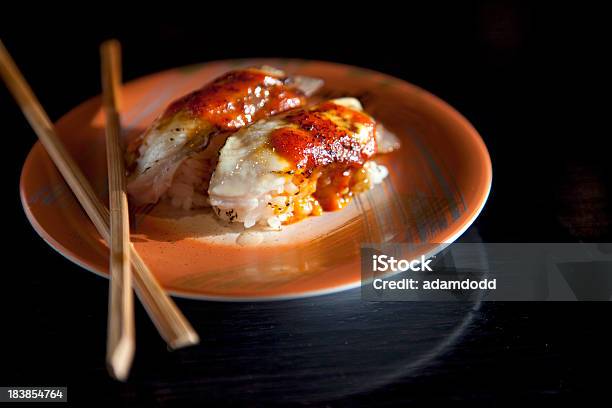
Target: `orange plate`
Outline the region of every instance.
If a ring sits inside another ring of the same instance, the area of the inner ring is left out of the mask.
[[[122,120],[126,139],[139,134],[171,100],[196,88],[224,72],[237,67],[267,64],[284,69],[290,73],[321,77],[327,82],[321,93],[324,97],[357,96],[366,110],[399,136],[402,142],[401,150],[375,159],[388,167],[390,174],[384,183],[357,198],[345,209],[288,226],[281,232],[263,232],[264,242],[257,246],[240,246],[234,243],[239,230],[234,226],[223,226],[207,211],[182,213],[160,205],[147,215],[138,215],[132,237],[137,249],[164,287],[173,294],[203,299],[252,300],[293,298],[333,292],[358,286],[360,282],[359,248],[362,243],[399,242],[449,243],[458,238],[476,218],[483,207],[490,190],[492,175],[490,159],[483,141],[467,120],[447,104],[424,90],[387,75],[355,67],[317,61],[266,59],[220,61],[170,70],[130,82],[124,87]],[[20,192],[27,217],[43,239],[70,260],[93,272],[107,277],[108,251],[41,145],[36,142],[22,169]],[[58,133],[102,199],[106,200],[106,170],[103,123],[100,100],[99,96],[78,106],[57,122]]]

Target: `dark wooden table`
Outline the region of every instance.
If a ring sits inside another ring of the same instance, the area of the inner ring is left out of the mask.
[[[612,361],[611,303],[485,303],[481,304],[365,303],[353,292],[296,301],[234,304],[178,300],[178,304],[202,335],[201,346],[169,353],[139,305],[137,311],[138,348],[130,381],[124,385],[109,379],[104,366],[107,281],[80,269],[52,250],[33,231],[22,212],[17,189],[20,167],[35,138],[4,88],[0,86],[0,100],[3,123],[5,232],[0,348],[0,385],[68,385],[70,402],[78,406],[162,406],[231,404],[237,406],[404,406],[408,404],[465,403],[487,406],[522,402],[579,403],[598,398],[609,400],[609,368]],[[596,41],[597,14],[496,2],[429,9],[424,6],[371,18],[384,23],[372,33],[357,31],[360,42],[333,41],[324,33],[265,43],[243,41],[239,31],[207,42],[202,37],[218,31],[211,27],[203,33],[200,20],[171,22],[139,29],[128,16],[113,29],[98,21],[50,18],[34,32],[6,19],[0,26],[0,34],[53,119],[99,91],[97,42],[113,34],[124,43],[126,80],[168,67],[221,58],[271,55],[332,60],[378,69],[420,85],[451,103],[475,125],[487,143],[493,162],[494,182],[489,202],[473,227],[484,242],[609,242],[611,237],[611,200],[609,151],[605,148],[609,125],[596,122],[605,112],[584,91],[599,89],[596,59],[602,49]],[[561,24],[568,19],[584,22],[580,29]]]

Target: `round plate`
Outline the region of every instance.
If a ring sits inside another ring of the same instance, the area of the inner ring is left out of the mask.
[[[484,142],[467,120],[443,101],[416,86],[374,71],[338,64],[317,61],[274,59],[251,59],[214,62],[170,70],[133,81],[124,86],[122,104],[123,135],[128,139],[141,133],[170,101],[198,87],[228,70],[246,66],[271,65],[291,73],[323,78],[326,84],[319,95],[325,98],[358,96],[367,111],[400,137],[402,145],[398,151],[377,157],[376,161],[387,166],[390,173],[384,183],[357,197],[347,208],[287,226],[282,232],[262,232],[265,241],[257,246],[241,246],[235,243],[239,228],[220,224],[209,211],[183,212],[172,210],[162,203],[148,213],[135,215],[132,239],[137,249],[163,286],[173,294],[204,299],[233,300],[260,300],[293,298],[329,293],[358,286],[360,282],[359,247],[365,243],[396,242],[433,243],[449,243],[458,238],[476,218],[484,205],[490,189],[492,175],[490,159]],[[108,250],[40,144],[36,143],[26,160],[22,171],[20,188],[22,201],[27,217],[44,240],[70,260],[91,271],[108,276]],[[76,107],[56,123],[58,134],[103,200],[107,199],[104,123],[100,98],[96,97]]]

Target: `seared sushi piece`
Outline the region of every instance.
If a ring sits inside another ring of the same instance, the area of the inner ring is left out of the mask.
[[[164,196],[168,196],[174,205],[187,209],[208,205],[206,191],[219,149],[225,140],[223,136],[261,119],[304,105],[307,97],[323,85],[321,80],[304,77],[289,77],[282,71],[269,67],[241,69],[229,72],[197,90],[171,103],[167,108],[142,135],[128,145],[126,161],[130,174],[127,187],[132,203],[138,206],[155,203]]]
[[[377,153],[377,144],[383,141],[384,135],[377,136],[377,132],[385,131],[364,111],[359,101],[353,98],[342,98],[324,102],[312,107],[295,110],[283,115],[260,121],[235,133],[229,137],[220,152],[219,160],[211,180],[208,194],[215,213],[221,218],[231,222],[242,222],[246,228],[261,224],[277,229],[282,225],[298,221],[310,215],[318,215],[325,211],[339,210],[347,205],[355,194],[367,190],[384,179],[388,174],[387,169],[371,160],[372,156]]]

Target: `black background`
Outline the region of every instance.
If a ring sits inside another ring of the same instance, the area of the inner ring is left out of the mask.
[[[123,44],[125,81],[167,68],[218,59],[246,57],[289,57],[328,60],[372,68],[412,82],[441,97],[465,115],[480,132],[492,156],[494,180],[490,199],[475,225],[485,242],[543,242],[610,241],[612,228],[609,150],[609,127],[604,121],[609,115],[609,97],[605,97],[603,55],[610,50],[603,11],[584,5],[541,5],[501,2],[476,3],[458,2],[454,5],[435,4],[392,9],[377,5],[346,4],[335,14],[327,7],[311,4],[241,6],[233,3],[200,11],[185,4],[150,5],[149,11],[104,13],[100,4],[69,10],[4,10],[1,15],[0,35],[52,119],[57,119],[79,103],[100,92],[98,44],[109,37],[119,38]],[[132,382],[124,386],[108,379],[104,367],[107,282],[72,265],[46,245],[29,226],[21,208],[18,191],[19,172],[35,137],[5,88],[0,86],[5,212],[5,264],[0,285],[3,303],[0,339],[0,385],[68,385],[72,403],[91,398],[119,405],[169,405],[174,402],[208,401],[207,397],[173,387],[171,382],[158,385],[137,381],[140,372],[174,366],[190,358],[189,351],[168,354],[142,310],[138,309],[138,353]],[[525,400],[547,402],[579,402],[598,397],[608,400],[612,310],[609,303],[572,304],[494,303],[486,305],[466,336],[434,364],[415,375],[375,391],[329,402],[302,402],[308,406],[392,405],[446,401],[507,404]],[[193,301],[178,300],[187,317],[205,326],[206,306]],[[216,396],[231,403],[232,396]]]

